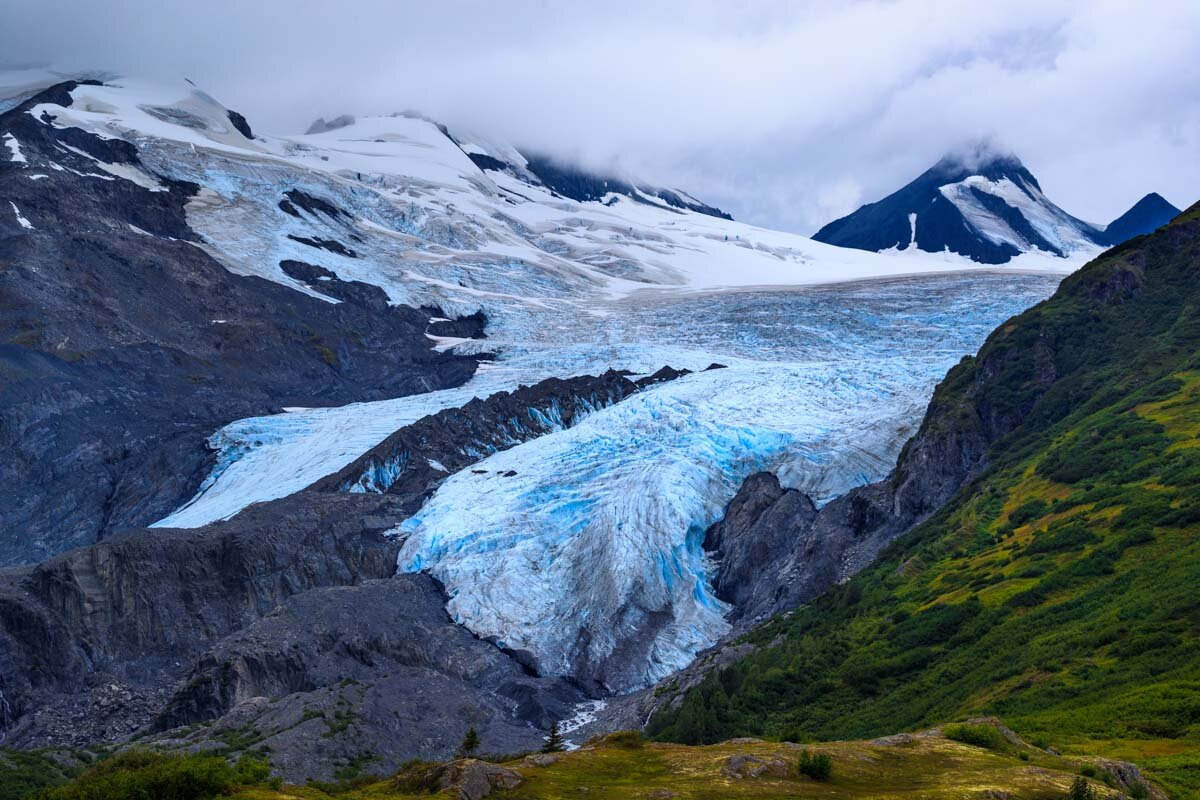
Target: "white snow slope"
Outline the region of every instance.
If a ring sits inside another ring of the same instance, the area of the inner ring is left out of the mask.
[[[558,196],[522,175],[480,170],[435,124],[410,116],[371,118],[312,136],[246,138],[232,127],[221,104],[188,86],[166,87],[124,82],[75,88],[71,109],[42,105],[32,113],[137,144],[148,171],[204,186],[188,209],[189,221],[216,260],[236,274],[256,275],[329,299],[283,273],[278,262],[293,259],[319,264],[343,278],[380,285],[395,304],[438,306],[448,316],[483,309],[489,320],[485,345],[500,356],[464,387],[381,402],[302,410],[235,422],[212,435],[219,462],[196,496],[157,525],[189,528],[228,517],[254,502],[285,496],[338,469],[402,426],[432,412],[523,383],[619,368],[645,374],[665,365],[701,370],[714,361],[728,365],[649,389],[574,426],[500,453],[451,478],[395,535],[405,537],[398,569],[427,570],[446,584],[453,616],[477,633],[532,652],[547,673],[600,673],[652,615],[660,625],[642,661],[607,678],[613,690],[633,689],[683,665],[725,633],[724,606],[709,593],[710,568],[699,542],[747,474],[768,467],[822,501],[886,472],[941,375],[1001,320],[1047,295],[1078,260],[1022,258],[1004,275],[945,254],[875,254],[820,244],[799,236],[611,196],[605,202],[579,203]],[[342,208],[346,217],[282,211],[279,201],[294,188]],[[287,236],[332,238],[353,248],[356,258],[311,248]],[[472,138],[468,150],[512,161],[514,150]],[[150,173],[121,174],[99,164],[95,179],[157,180]]]

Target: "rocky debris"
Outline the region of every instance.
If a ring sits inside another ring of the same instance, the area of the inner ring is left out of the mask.
[[[561,758],[561,754],[555,753],[537,753],[525,757],[522,762],[527,765],[543,768],[551,766]]]
[[[460,385],[472,375],[479,358],[435,351],[425,333],[428,317],[422,310],[388,305],[382,289],[346,283],[344,302],[333,304],[272,281],[232,274],[201,248],[184,210],[200,187],[151,173],[131,142],[98,137],[77,128],[60,128],[25,112],[39,104],[71,106],[71,82],[44,91],[0,116],[0,131],[20,141],[25,163],[0,160],[0,194],[15,203],[33,227],[24,229],[11,214],[0,219],[0,420],[0,506],[6,510],[0,532],[0,565],[28,563],[161,518],[190,498],[211,469],[214,457],[205,442],[215,429],[236,419],[276,412],[283,406],[313,406],[382,399]],[[99,170],[97,162],[139,179],[113,178]]]
[[[486,762],[471,759],[467,759],[446,764],[441,768],[436,780],[439,791],[453,791],[460,800],[481,800],[489,795],[496,789],[514,789],[523,782],[522,776],[516,771]]]
[[[562,680],[529,675],[519,663],[492,644],[477,638],[447,617],[443,589],[429,575],[407,574],[352,586],[313,590],[289,599],[273,613],[221,641],[201,658],[191,673],[179,682],[177,691],[149,727],[168,739],[179,738],[172,729],[211,722],[184,737],[191,748],[225,738],[222,732],[231,729],[253,730],[245,749],[268,748],[275,771],[292,781],[329,777],[335,758],[352,759],[368,745],[373,756],[369,770],[389,773],[411,758],[443,758],[450,754],[467,727],[476,727],[488,751],[511,752],[541,745],[543,731],[584,698],[577,688]],[[246,702],[255,701],[253,720],[244,720]]]
[[[754,755],[746,754],[736,754],[729,757],[722,769],[722,773],[730,777],[738,779],[751,778],[758,778],[764,775],[781,778],[790,776],[793,770],[784,759],[777,757],[762,758]]]
[[[1097,768],[1109,773],[1124,792],[1131,792],[1139,785],[1146,790],[1146,796],[1152,800],[1168,800],[1168,796],[1146,779],[1137,766],[1129,762],[1106,759],[1095,759],[1093,762]]]
[[[249,508],[232,520],[186,531],[163,529],[131,531],[53,558],[41,565],[0,571],[0,689],[13,711],[6,742],[16,746],[43,746],[58,743],[80,744],[109,739],[144,725],[165,701],[164,692],[188,671],[195,656],[218,640],[267,614],[286,598],[317,587],[352,584],[393,575],[398,544],[384,537],[378,522],[398,523],[393,500],[385,496],[301,494]],[[130,692],[131,703],[106,702],[65,729],[55,719],[72,718],[97,688],[112,684]]]

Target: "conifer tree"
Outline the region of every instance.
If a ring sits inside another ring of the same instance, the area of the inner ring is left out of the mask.
[[[565,741],[559,730],[558,721],[552,723],[549,735],[546,738],[546,742],[541,751],[543,753],[549,753],[562,752],[565,748]]]
[[[475,728],[471,726],[464,736],[460,744],[460,751],[464,757],[472,757],[478,750],[480,746],[480,739]]]

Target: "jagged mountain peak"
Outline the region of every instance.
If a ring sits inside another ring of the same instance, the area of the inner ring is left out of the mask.
[[[899,251],[954,252],[981,263],[1000,264],[1030,253],[1083,260],[1108,246],[1149,231],[1168,221],[1179,211],[1159,197],[1157,203],[1150,195],[1110,226],[1099,227],[1076,218],[1048,199],[1037,179],[1018,156],[985,140],[967,145],[943,156],[937,163],[901,189],[821,228],[812,238],[829,244],[871,251]]]
[[[1016,154],[999,148],[990,142],[983,142],[947,153],[917,180],[930,183],[938,187],[951,183],[957,183],[975,177],[994,182],[1008,181],[1032,195],[1042,191],[1039,181]]]

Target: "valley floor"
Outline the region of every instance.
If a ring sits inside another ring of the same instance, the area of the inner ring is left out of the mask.
[[[482,797],[547,800],[586,797],[602,799],[667,798],[711,800],[718,798],[856,798],[946,800],[961,798],[1031,800],[1069,797],[1073,785],[1082,781],[1098,800],[1125,798],[1164,798],[1160,784],[1176,799],[1196,796],[1185,774],[1200,764],[1200,752],[1179,752],[1150,757],[1160,768],[1148,773],[1154,782],[1132,764],[1089,755],[1061,755],[1029,745],[993,720],[975,720],[973,724],[948,725],[914,734],[899,734],[872,740],[801,744],[742,738],[704,747],[646,742],[635,732],[617,732],[571,752],[443,763],[413,762],[389,778],[347,777],[338,781],[297,786],[262,780],[245,768],[226,792],[239,800],[319,800],[333,796],[351,800],[399,800],[433,795],[478,800]],[[148,788],[165,774],[199,774],[204,759],[193,756],[191,761],[140,763],[122,772],[122,792],[136,786]],[[98,797],[107,773],[99,767],[74,783],[46,794],[46,800]],[[1130,747],[1145,756],[1149,742]],[[360,765],[348,765],[341,774],[352,776]]]

